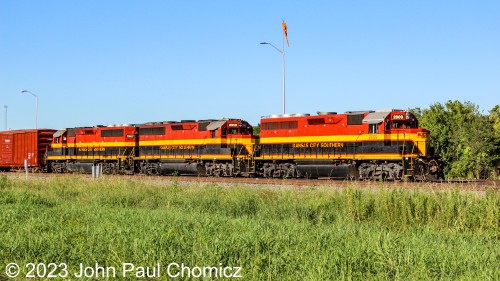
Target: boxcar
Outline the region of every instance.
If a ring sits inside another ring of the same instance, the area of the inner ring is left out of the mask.
[[[13,169],[20,169],[24,168],[24,163],[26,159],[30,170],[35,171],[43,170],[45,167],[45,157],[50,147],[53,135],[56,130],[48,129],[32,129],[28,130],[22,130],[0,131],[0,169],[5,171]]]

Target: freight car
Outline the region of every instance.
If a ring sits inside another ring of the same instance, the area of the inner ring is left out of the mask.
[[[5,171],[13,169],[24,169],[25,164],[25,160],[27,161],[28,169],[32,171],[40,171],[44,170],[46,166],[45,159],[46,154],[50,148],[52,137],[55,131],[50,129],[31,129],[27,130],[22,130],[0,131],[0,170]]]
[[[277,115],[261,118],[261,126],[260,143],[255,155],[256,169],[257,173],[265,177],[309,177],[314,178],[321,177],[363,179],[418,180],[426,180],[442,178],[442,164],[438,158],[434,156],[433,148],[429,147],[429,131],[419,127],[417,118],[410,112],[402,110],[381,110],[379,111],[350,111],[343,114],[338,114],[334,112],[319,112],[315,117],[307,114]]]

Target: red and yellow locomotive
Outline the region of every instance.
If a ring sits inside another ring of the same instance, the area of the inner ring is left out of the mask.
[[[125,174],[142,173],[151,175],[182,174],[190,174],[216,176],[235,176],[249,173],[249,156],[253,154],[256,138],[253,134],[252,126],[245,121],[238,119],[225,119],[221,120],[211,120],[149,123],[140,125],[119,125],[64,129],[56,132],[53,136],[52,148],[47,157],[48,170],[56,173],[79,171],[89,173],[94,165],[102,164],[104,174]]]
[[[137,127],[130,125],[112,125],[110,126],[102,126],[71,128],[59,130],[54,134],[51,149],[48,153],[47,158],[47,167],[50,172],[60,173],[69,172],[81,172],[90,173],[94,164],[101,164],[105,174],[129,174],[134,173],[134,163],[133,159],[136,155],[137,133]]]
[[[249,173],[248,159],[253,153],[256,138],[253,134],[253,127],[244,120],[236,119],[224,119],[220,120],[204,120],[196,121],[190,120],[174,122],[150,123],[138,126],[139,134],[138,155],[135,159],[137,170],[142,173],[158,175],[173,174],[173,173],[215,176],[230,176],[245,175]]]
[[[315,117],[308,114],[282,115],[271,116],[261,119],[261,127],[260,142],[255,159],[258,173],[266,177],[331,177],[336,178],[389,179],[393,180],[410,179],[422,180],[442,177],[441,165],[429,145],[429,132],[425,129],[419,128],[417,119],[411,112],[400,110],[382,110],[378,111],[352,111],[341,114],[333,112],[319,112]]]

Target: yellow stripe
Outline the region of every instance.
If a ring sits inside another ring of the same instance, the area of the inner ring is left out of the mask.
[[[127,159],[127,156],[49,156],[48,155],[47,160],[88,160],[99,159],[112,160],[123,159]]]
[[[391,160],[400,161],[404,157],[408,156],[409,157],[417,157],[419,154],[407,154],[403,155],[397,154],[345,154],[315,155],[316,154],[308,155],[288,155],[275,154],[271,155],[266,155],[258,157],[255,157],[255,160],[289,160],[312,159],[328,160],[329,159],[334,160],[338,159],[343,160],[341,159],[354,160],[370,160],[374,159],[381,160]]]
[[[360,135],[351,135],[329,136],[306,136],[294,137],[296,136],[288,137],[268,137],[260,139],[260,144],[273,144],[290,143],[313,142],[349,142],[372,141],[383,141],[387,140],[396,141],[426,141],[426,139],[422,137],[418,137],[417,134],[375,134],[364,134]]]
[[[338,159],[361,160],[369,160],[373,159],[384,160],[400,160],[404,157],[417,157],[419,154],[407,154],[403,155],[397,154],[364,154],[320,155],[302,155],[290,156],[278,154],[274,154],[272,155],[268,155],[257,157],[255,157],[255,160],[287,160],[314,159],[327,160],[329,159],[334,160]],[[209,155],[186,155],[182,156],[168,155],[151,155],[136,157],[135,160],[158,159],[184,159],[207,160],[229,160],[233,159],[229,155],[211,154]],[[104,159],[110,160],[127,159],[127,156],[94,156],[96,157],[88,156],[48,156],[46,160],[81,160]]]
[[[215,160],[213,159],[222,160],[232,160],[231,156],[227,155],[215,154],[206,154],[202,155],[147,155],[134,158],[135,160],[152,159],[187,159],[208,160]],[[48,156],[46,160],[79,160],[83,159],[85,160],[98,159],[127,159],[127,156],[69,156]]]
[[[231,156],[218,154],[204,154],[202,155],[183,155],[185,156],[177,155],[179,156],[171,155],[150,155],[140,156],[133,159],[139,160],[150,159],[186,159],[207,160],[232,160]]]

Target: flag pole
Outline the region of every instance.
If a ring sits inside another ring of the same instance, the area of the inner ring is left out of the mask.
[[[268,45],[269,45],[279,52],[281,53],[282,57],[282,113],[284,116],[285,112],[285,49],[284,44],[286,39],[286,41],[289,48],[289,44],[287,34],[287,27],[285,22],[283,19],[282,26],[283,30],[283,34],[282,49],[280,50],[279,48],[268,42],[262,42],[259,44]]]

